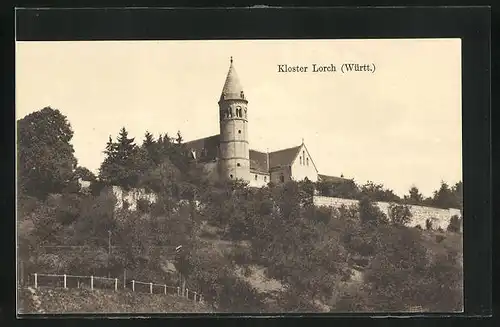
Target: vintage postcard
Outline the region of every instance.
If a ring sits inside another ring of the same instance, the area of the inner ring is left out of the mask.
[[[461,39],[424,39],[115,41],[16,42],[17,231],[18,313],[292,313],[463,312],[462,169]]]

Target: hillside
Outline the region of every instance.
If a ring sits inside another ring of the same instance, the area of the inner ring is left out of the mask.
[[[199,313],[210,312],[208,306],[175,296],[159,294],[135,293],[128,291],[122,291],[116,292],[105,290],[71,289],[55,288],[56,289],[42,288],[35,289],[31,288],[23,288],[18,294],[18,312],[21,313],[166,313],[189,312]]]

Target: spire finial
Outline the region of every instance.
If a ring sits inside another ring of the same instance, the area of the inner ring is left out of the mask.
[[[304,144],[304,138],[302,138],[302,144]]]
[[[233,57],[231,55],[230,60],[231,65],[233,62]]]

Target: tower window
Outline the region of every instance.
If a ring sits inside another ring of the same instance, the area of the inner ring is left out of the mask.
[[[259,179],[258,178],[258,175],[255,175],[255,180]]]
[[[241,130],[238,130],[238,134],[241,134]]]
[[[264,176],[264,182],[267,182],[267,176]]]
[[[237,163],[237,166],[240,167],[240,163]]]
[[[233,177],[232,173],[230,176],[231,180]]]

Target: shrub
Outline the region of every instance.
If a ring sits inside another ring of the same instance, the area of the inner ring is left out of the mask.
[[[406,225],[411,221],[412,215],[409,206],[405,205],[393,204],[391,204],[389,208],[389,217],[392,223],[398,225]]]
[[[443,241],[446,237],[443,235],[436,235],[436,236],[435,238],[437,243],[439,243]]]
[[[457,233],[461,231],[462,225],[462,220],[459,216],[455,215],[453,215],[450,220],[449,224],[447,228],[447,231]]]
[[[366,223],[371,223],[376,225],[388,223],[388,219],[386,215],[381,211],[379,207],[373,204],[369,198],[365,196],[359,202],[359,215],[361,222]]]
[[[147,213],[151,212],[152,205],[151,202],[145,199],[138,199],[137,202],[137,210],[141,211],[139,212]]]
[[[432,230],[433,228],[432,220],[430,219],[426,219],[426,223],[425,221],[426,226],[426,230]]]

